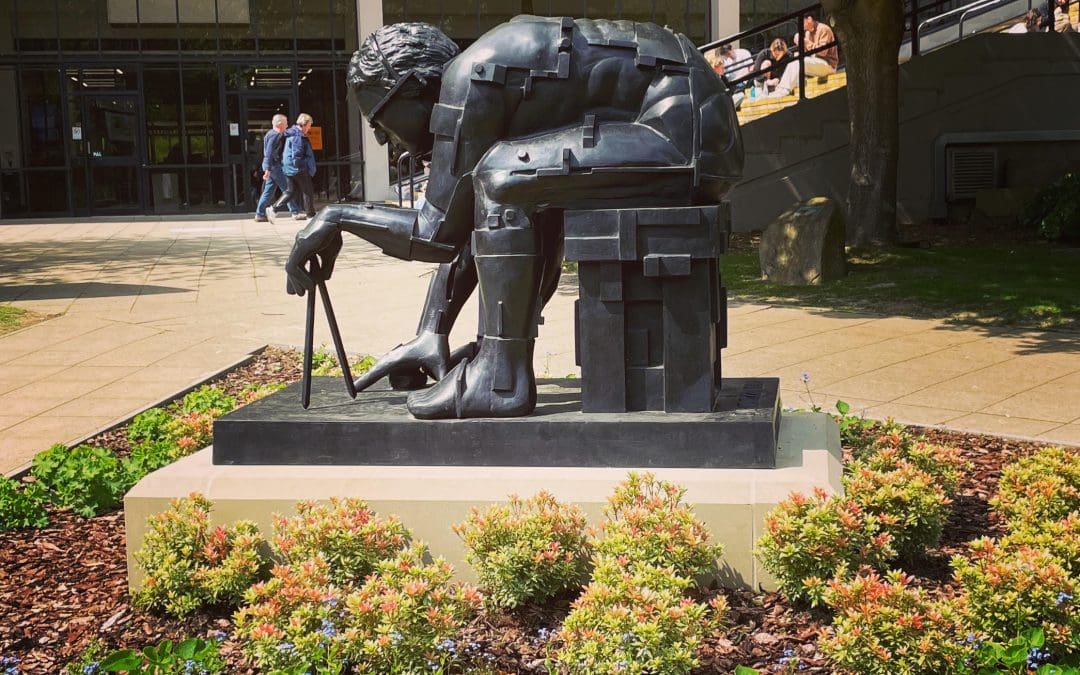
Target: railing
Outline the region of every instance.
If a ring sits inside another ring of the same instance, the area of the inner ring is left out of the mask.
[[[1033,0],[976,0],[957,8],[935,14],[920,22],[920,17],[951,4],[956,0],[936,0],[924,4],[918,0],[908,0],[904,16],[905,34],[901,47],[907,47],[912,58],[922,53],[921,44],[924,37],[948,29],[944,27],[930,31],[932,26],[958,16],[958,32],[955,39],[942,42],[935,47],[944,46],[963,39],[965,23],[972,18],[1018,3],[1025,3],[1029,12],[1033,6]],[[802,49],[801,43],[804,39],[803,25],[805,17],[812,16],[818,19],[825,18],[821,4],[816,4],[760,25],[699,47],[699,51],[705,53],[726,44],[737,44],[747,40],[760,41],[760,36],[779,35],[780,28],[794,23],[798,28],[799,44],[789,49],[789,53],[796,52],[795,60],[798,64],[798,88],[800,101],[806,99],[806,79],[805,58],[836,46],[842,59],[842,45],[835,41],[809,51]],[[776,65],[771,65],[768,70],[753,71],[736,78],[725,76],[725,80],[729,87],[734,87],[760,78],[764,72],[771,71]],[[731,64],[731,70],[738,71],[756,60],[752,54],[749,60],[745,59]],[[1049,31],[1054,32],[1053,10],[1050,9]],[[1066,0],[1062,10],[1067,16],[1071,0]],[[768,49],[770,38],[766,37],[764,49]]]

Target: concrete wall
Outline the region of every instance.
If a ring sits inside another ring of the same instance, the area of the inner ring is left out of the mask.
[[[997,145],[1006,187],[1037,185],[1075,166],[1080,130],[1075,111],[1080,108],[1080,34],[989,35],[975,36],[953,46],[922,56],[901,66],[898,216],[902,222],[919,222],[944,215],[944,156],[946,146],[960,144]],[[846,87],[751,122],[742,128],[747,156],[743,181],[730,192],[735,231],[762,229],[794,203],[818,195],[845,201],[849,174],[847,92]]]

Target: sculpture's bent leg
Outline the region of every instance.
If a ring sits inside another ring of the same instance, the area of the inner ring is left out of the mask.
[[[395,348],[382,357],[369,371],[355,381],[357,390],[363,390],[387,375],[394,389],[417,389],[425,385],[428,377],[441,380],[454,363],[449,348],[448,335],[461,309],[476,286],[477,278],[471,247],[465,246],[454,263],[442,263],[431,280],[415,338]]]
[[[532,359],[542,265],[537,233],[524,213],[515,209],[505,209],[499,217],[500,222],[512,221],[517,226],[475,230],[473,234],[473,247],[481,294],[484,329],[483,338],[474,359],[465,358],[443,379],[431,388],[409,394],[408,407],[413,416],[423,419],[465,417],[508,417],[526,415],[536,406],[536,391]]]

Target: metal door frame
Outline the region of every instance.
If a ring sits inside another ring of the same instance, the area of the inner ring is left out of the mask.
[[[61,94],[65,104],[62,109],[65,137],[65,152],[68,162],[70,212],[80,216],[145,214],[147,206],[147,196],[145,187],[147,172],[144,103],[142,93],[142,64],[130,63],[107,64],[77,62],[58,64],[61,86]],[[83,150],[77,154],[72,152],[74,142],[72,138],[74,120],[70,119],[71,103],[76,103],[84,127],[87,119],[87,100],[93,98],[126,97],[133,100],[135,113],[135,131],[134,154],[129,158],[106,158],[96,163],[89,157],[86,144],[88,139],[83,138],[79,146]],[[129,206],[108,208],[96,208],[93,200],[94,170],[94,166],[132,166],[134,179],[135,203]],[[81,73],[87,68],[111,68],[133,69],[136,76],[136,88],[112,91],[94,90],[87,91],[71,85],[68,79],[70,70],[76,69]],[[75,190],[82,190],[85,198],[85,206],[76,206]],[[80,167],[85,171],[84,181],[76,181],[76,172]]]

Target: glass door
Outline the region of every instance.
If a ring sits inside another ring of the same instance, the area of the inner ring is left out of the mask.
[[[238,97],[239,121],[229,121],[229,145],[231,156],[236,211],[254,211],[263,186],[262,174],[263,142],[266,132],[271,129],[273,116],[277,114],[284,114],[292,125],[295,112],[294,98],[291,93],[269,94],[261,93],[257,94],[240,93]]]
[[[78,94],[69,98],[70,132],[73,166],[73,199],[76,212],[87,214],[140,212],[144,207],[139,167],[139,119],[137,97],[132,94]]]

